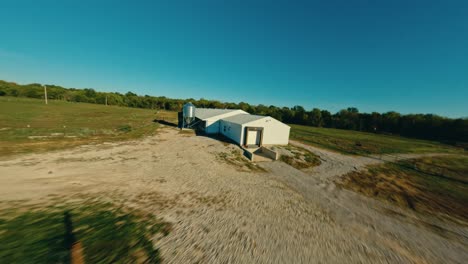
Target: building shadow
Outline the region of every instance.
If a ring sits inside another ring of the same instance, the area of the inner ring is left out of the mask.
[[[168,126],[174,127],[178,127],[178,124],[164,120],[160,119],[156,119],[154,120],[153,121],[153,122]]]
[[[219,133],[217,134],[207,134],[203,131],[196,129],[194,130],[196,136],[205,137],[216,140],[226,145],[232,144],[233,145],[239,148],[243,151],[242,155],[248,159],[251,160],[251,155],[249,151],[238,144],[238,143],[231,139]]]
[[[233,144],[237,146],[238,146],[238,143],[231,139],[221,134],[208,134],[203,131],[202,131],[195,129],[195,132],[196,136],[211,138],[226,144]]]

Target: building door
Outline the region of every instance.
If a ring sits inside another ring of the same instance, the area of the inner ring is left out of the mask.
[[[255,146],[260,146],[261,144],[262,131],[261,129],[253,128],[247,128],[246,131],[246,140],[245,145],[250,146],[257,145]]]

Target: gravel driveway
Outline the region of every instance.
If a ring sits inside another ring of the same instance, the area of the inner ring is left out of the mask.
[[[309,171],[299,171],[279,161],[257,164],[267,172],[243,165],[246,161],[226,162],[242,152],[238,147],[206,137],[190,135],[171,128],[163,128],[159,135],[135,141],[84,146],[65,151],[26,155],[0,161],[0,199],[3,209],[20,200],[25,203],[50,203],[52,195],[58,195],[64,199],[77,195],[92,195],[149,211],[173,224],[172,232],[166,237],[157,239],[156,245],[160,248],[163,260],[169,263],[462,263],[468,259],[468,228],[418,216],[338,188],[328,179],[377,161],[373,159],[336,155],[320,149],[309,149],[322,157],[322,165]]]

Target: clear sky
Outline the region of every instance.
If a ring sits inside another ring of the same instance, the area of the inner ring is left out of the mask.
[[[316,107],[334,111],[354,105],[362,112],[395,110],[404,113],[434,113],[452,117],[468,116],[468,1],[402,0],[383,1],[332,0],[316,1],[192,0],[148,1],[30,0],[0,0],[0,79],[24,83],[37,82],[79,88],[93,88],[100,91],[131,91],[141,94],[179,98],[201,98],[282,106],[303,105],[307,110]]]

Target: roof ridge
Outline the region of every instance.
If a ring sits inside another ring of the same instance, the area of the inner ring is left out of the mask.
[[[255,121],[270,117],[271,118],[270,116],[258,115],[253,115],[246,113],[242,113],[235,115],[220,119],[225,121],[230,122],[241,124],[246,124]]]
[[[208,108],[196,107],[196,109],[201,109],[216,110],[233,110],[233,111],[237,110],[241,110],[243,109],[238,109],[222,108]]]

